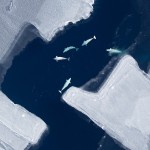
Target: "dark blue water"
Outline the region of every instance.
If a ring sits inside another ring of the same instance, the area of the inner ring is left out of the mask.
[[[80,116],[74,109],[61,101],[61,95],[57,92],[63,85],[66,79],[70,77],[72,78],[72,85],[79,87],[98,74],[108,62],[110,58],[106,52],[105,49],[110,47],[112,42],[115,31],[126,15],[130,13],[130,4],[128,0],[105,0],[99,1],[97,0],[94,7],[94,12],[89,20],[80,22],[76,25],[72,25],[65,31],[55,37],[53,41],[49,43],[45,43],[39,38],[37,38],[26,46],[23,52],[16,56],[11,67],[8,71],[2,85],[2,90],[10,99],[26,108],[28,110],[40,117],[48,124],[50,131],[39,147],[40,150],[95,150],[98,148],[98,144],[104,133],[101,129],[97,127],[91,122],[89,123],[85,118]],[[71,57],[71,62],[63,62],[57,63],[52,59],[57,55],[62,55],[63,48],[72,45],[79,47],[85,39],[92,37],[95,34],[98,39],[90,43],[88,47],[83,47],[77,52],[72,51],[63,55],[66,57]],[[107,144],[107,150],[117,150],[122,149],[112,141]]]

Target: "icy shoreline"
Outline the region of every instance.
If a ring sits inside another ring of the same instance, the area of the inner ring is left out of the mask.
[[[29,148],[33,145],[38,143],[39,142],[42,135],[46,132],[48,128],[46,124],[38,117],[31,113],[21,106],[13,103],[13,102],[10,101],[8,97],[6,97],[0,90],[0,104],[1,108],[0,113],[0,148],[4,148],[4,150],[8,150],[6,149],[13,150],[23,150]]]
[[[79,3],[76,7],[76,4],[73,5],[73,7],[74,5],[74,10],[72,6],[71,8],[71,3],[73,4],[73,2],[72,1],[68,2],[70,3],[70,5],[68,4],[70,8],[70,11],[75,12],[72,16],[70,16],[66,13],[69,13],[69,11],[67,10],[65,15],[66,15],[66,18],[65,18],[60,21],[59,19],[59,22],[56,27],[55,25],[52,30],[47,27],[47,28],[46,32],[45,30],[41,30],[39,26],[35,20],[35,22],[31,22],[31,24],[35,26],[38,30],[40,35],[42,39],[49,42],[50,41],[51,41],[58,32],[63,30],[69,23],[71,23],[75,24],[84,19],[84,20],[89,18],[92,12],[93,12],[93,8],[94,0],[78,0]],[[68,6],[67,7],[65,5],[62,7],[66,7],[65,9],[67,9]],[[47,6],[42,6],[45,7]],[[77,9],[75,9],[76,8],[77,6]],[[40,8],[43,9],[45,8]]]
[[[150,96],[149,92],[150,90],[150,81],[148,77],[139,68],[137,63],[132,57],[128,56],[124,56],[118,63],[114,68],[108,78],[101,87],[97,93],[89,92],[79,88],[71,87],[63,96],[64,101],[76,109],[88,116],[92,120],[100,127],[104,130],[112,137],[121,143],[125,147],[132,150],[150,150],[149,141],[150,128],[149,126],[150,120],[148,119],[150,114],[149,108],[150,104],[149,100]]]

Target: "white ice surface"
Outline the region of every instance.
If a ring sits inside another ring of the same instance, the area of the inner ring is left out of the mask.
[[[45,131],[47,128],[46,124],[39,118],[29,112],[22,107],[18,105],[13,103],[0,91],[0,107],[1,105],[0,112],[0,146],[1,144],[6,147],[6,150],[7,150],[9,146],[11,150],[11,148],[14,150],[23,150],[30,144],[36,144],[39,140],[41,136]]]
[[[92,5],[94,2],[94,0],[1,0],[0,3],[0,55],[0,63],[6,59],[9,54],[9,51],[11,51],[11,48],[15,43],[18,39],[17,38],[20,33],[29,25],[32,25],[36,27],[43,39],[50,41],[57,31],[61,29],[65,26],[70,22],[76,23],[79,20],[88,18],[93,9]]]
[[[88,116],[92,120],[100,127],[106,131],[109,135],[120,142],[124,146],[132,150],[150,150],[150,142],[149,138],[150,132],[150,81],[148,77],[140,70],[137,63],[132,57],[127,55],[122,58],[118,63],[108,78],[100,89],[97,93],[87,92],[80,88],[72,87],[66,92],[63,96],[64,101],[70,105]]]

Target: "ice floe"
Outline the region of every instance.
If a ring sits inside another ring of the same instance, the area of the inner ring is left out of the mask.
[[[63,96],[64,101],[76,109],[88,116],[92,120],[108,134],[115,139],[125,147],[132,150],[150,150],[150,139],[149,141],[150,130],[150,81],[147,75],[140,70],[136,61],[129,55],[125,55],[125,56],[121,58],[108,77],[104,82],[100,88],[97,93],[86,91],[81,88],[71,87]]]

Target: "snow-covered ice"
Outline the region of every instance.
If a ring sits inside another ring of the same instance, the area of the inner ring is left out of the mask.
[[[140,70],[136,61],[130,56],[126,55],[127,56],[122,57],[108,77],[100,88],[97,93],[94,93],[86,91],[81,88],[71,87],[63,96],[64,101],[76,109],[85,114],[112,137],[120,142],[125,147],[132,150],[150,150],[150,141],[149,137],[150,133],[150,81],[148,76]]]
[[[19,105],[15,104],[8,99],[1,91],[0,94],[0,107],[1,105],[0,112],[0,148],[7,150],[23,150],[31,145],[37,144],[37,143],[41,137],[41,136],[45,131],[47,129],[47,125],[39,118],[29,112]]]
[[[48,41],[50,41],[55,34],[70,22],[75,23],[81,20],[81,19],[85,19],[89,17],[91,12],[92,12],[93,8],[92,6],[94,2],[94,0],[1,0],[0,3],[0,57],[0,63],[5,60],[11,51],[13,46],[14,46],[23,30],[29,26],[29,25],[33,25],[38,31],[42,38]]]

